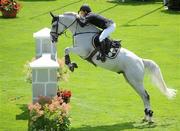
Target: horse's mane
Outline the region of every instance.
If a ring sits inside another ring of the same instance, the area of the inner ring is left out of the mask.
[[[71,15],[75,16],[79,14],[75,12],[74,12],[65,12],[64,15],[70,15],[73,16]]]

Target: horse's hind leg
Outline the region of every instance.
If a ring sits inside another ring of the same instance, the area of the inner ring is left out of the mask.
[[[127,81],[135,90],[140,96],[142,98],[144,105],[145,111],[144,109],[145,115],[145,116],[143,120],[144,121],[148,121],[150,123],[154,122],[152,120],[153,111],[151,109],[150,102],[150,98],[146,90],[144,89],[143,80],[144,75],[142,74],[143,75],[139,75],[132,73],[126,73],[128,72],[124,73],[124,76]]]

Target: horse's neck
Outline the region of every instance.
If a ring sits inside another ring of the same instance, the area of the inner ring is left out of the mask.
[[[69,31],[70,30],[72,34],[75,34],[77,27],[77,21],[76,23],[75,21],[73,25],[69,27]]]

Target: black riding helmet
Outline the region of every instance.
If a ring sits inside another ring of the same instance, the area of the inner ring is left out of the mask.
[[[87,13],[91,12],[91,9],[89,5],[85,4],[81,6],[78,12],[79,13],[81,11],[86,11]]]

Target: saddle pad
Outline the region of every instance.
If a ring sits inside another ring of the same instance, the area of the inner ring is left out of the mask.
[[[111,59],[114,59],[116,57],[120,50],[120,46],[121,48],[119,41],[115,41],[111,40],[108,38],[106,38],[105,41],[105,49],[104,49],[106,53],[105,52],[106,56],[107,57]],[[100,44],[99,39],[100,34],[95,34],[93,38],[92,39],[92,44],[95,49],[97,48],[101,48],[100,47],[101,42]]]

